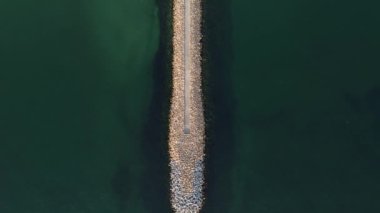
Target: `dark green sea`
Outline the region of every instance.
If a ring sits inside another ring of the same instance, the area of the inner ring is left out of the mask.
[[[207,125],[205,206],[203,212],[230,213],[380,213],[380,12],[380,3],[368,0],[361,1],[341,0],[286,1],[204,0],[203,35],[202,42],[204,99]],[[52,0],[48,1],[2,0],[0,4],[0,213],[171,213],[169,199],[169,174],[167,150],[167,131],[171,76],[171,0],[114,0],[110,1]]]

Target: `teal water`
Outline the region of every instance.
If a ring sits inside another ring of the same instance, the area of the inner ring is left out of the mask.
[[[204,3],[203,57],[205,100],[207,126],[206,195],[204,212],[256,212],[263,213],[332,212],[380,212],[380,172],[378,168],[380,160],[380,85],[379,62],[380,38],[378,4],[370,1],[358,2],[337,0],[329,1],[278,1],[208,0]],[[10,213],[155,212],[170,212],[167,145],[167,120],[170,92],[170,71],[171,1],[137,0],[91,1],[37,1],[33,2],[4,0],[0,4],[0,213]]]
[[[0,134],[0,213],[36,213],[123,212],[147,212],[148,206],[145,202],[142,178],[147,169],[142,144],[145,124],[153,94],[153,76],[154,60],[159,44],[159,22],[158,9],[154,0],[102,1],[12,1],[4,0],[0,4]]]
[[[217,73],[222,75],[216,84],[222,90],[209,92],[215,99],[211,105],[219,110],[217,115],[210,113],[210,117],[217,116],[217,124],[212,124],[216,129],[209,144],[209,180],[210,184],[205,212],[258,212],[263,213],[286,212],[379,212],[380,184],[380,171],[378,167],[380,160],[380,113],[380,66],[378,60],[380,45],[379,15],[376,10],[380,5],[372,1],[357,2],[351,1],[251,1],[235,0],[231,1],[221,1],[223,8],[209,9],[213,16],[209,17],[209,36],[217,39],[211,41],[212,55],[210,78]],[[220,21],[214,20],[215,16],[219,16]],[[211,1],[215,6],[218,1]],[[233,129],[232,133],[226,132]]]

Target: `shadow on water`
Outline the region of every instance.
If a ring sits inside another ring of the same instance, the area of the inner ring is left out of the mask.
[[[230,202],[232,193],[231,174],[234,157],[233,115],[234,109],[234,98],[232,92],[232,83],[230,79],[230,75],[233,56],[232,53],[232,29],[230,9],[230,0],[208,0],[202,2],[203,12],[202,35],[203,33],[202,43],[203,47],[202,54],[204,100],[206,124],[206,158],[205,177],[206,181],[205,196],[205,205],[202,212],[228,212]]]
[[[157,0],[156,3],[159,10],[160,35],[159,44],[159,48],[154,59],[153,76],[153,93],[146,123],[144,127],[144,132],[142,144],[143,153],[146,165],[146,169],[142,179],[143,199],[144,205],[149,212],[154,212],[165,213],[171,211],[170,204],[169,160],[168,151],[168,122],[170,106],[171,84],[172,32],[171,12],[172,6],[172,1],[167,1]]]
[[[152,69],[153,81],[152,99],[148,109],[147,115],[142,119],[145,119],[143,128],[141,145],[142,149],[144,169],[142,177],[138,183],[142,193],[141,198],[145,209],[149,212],[166,213],[171,211],[170,202],[169,164],[168,147],[167,138],[168,140],[168,120],[170,105],[171,83],[171,69],[172,47],[171,41],[172,35],[171,10],[172,8],[171,1],[163,1],[157,0],[156,3],[158,7],[160,30],[159,47],[155,56]],[[112,183],[115,192],[122,204],[120,210],[121,212],[125,212],[125,203],[129,196],[132,196],[129,191],[129,184],[132,184],[128,178],[130,172],[127,165],[119,165],[119,170],[115,173]],[[125,123],[126,128],[129,126]]]

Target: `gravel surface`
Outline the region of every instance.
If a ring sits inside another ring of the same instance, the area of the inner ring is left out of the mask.
[[[201,86],[201,58],[200,54],[201,48],[201,30],[200,26],[201,20],[201,0],[174,0],[173,15],[174,15],[173,24],[174,29],[173,42],[173,90],[171,100],[170,120],[169,129],[169,144],[171,175],[171,187],[172,205],[175,212],[186,213],[196,213],[200,211],[203,201],[203,197],[202,193],[204,180],[203,175],[204,139],[204,121]],[[184,134],[185,127],[190,130],[188,134]]]

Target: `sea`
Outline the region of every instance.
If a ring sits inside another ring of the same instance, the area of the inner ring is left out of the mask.
[[[206,145],[204,207],[201,213],[380,213],[380,12],[380,2],[367,0],[359,1],[346,0],[292,1],[203,0],[202,46],[203,87],[206,124]],[[168,118],[171,89],[171,71],[172,1],[168,0],[51,0],[47,1],[1,0],[0,5],[0,213],[172,213],[170,205],[168,154]]]

